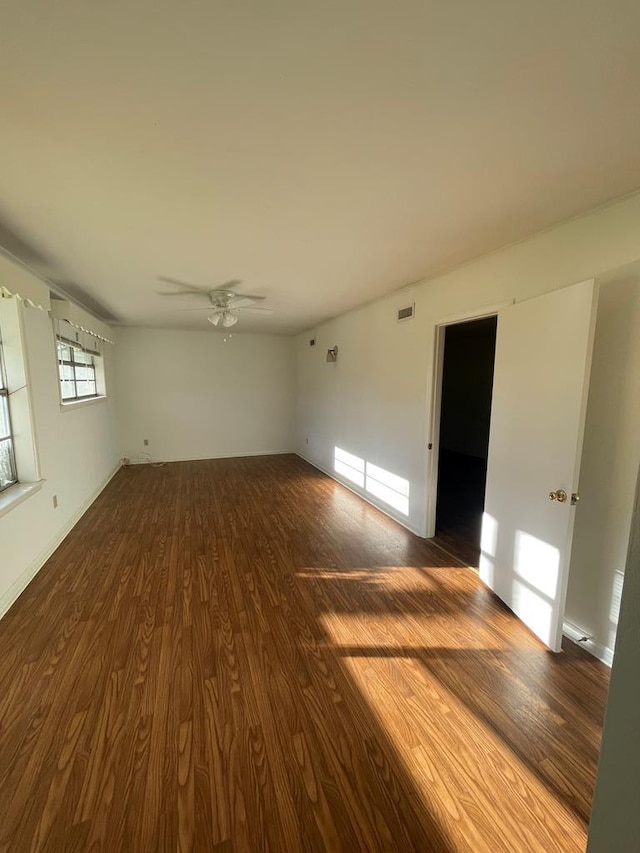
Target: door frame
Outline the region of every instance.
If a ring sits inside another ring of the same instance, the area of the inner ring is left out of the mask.
[[[434,324],[434,337],[433,366],[431,379],[430,403],[429,429],[427,442],[426,514],[425,537],[430,538],[435,537],[436,527],[437,495],[438,491],[439,443],[441,412],[445,338],[446,327],[494,316],[499,318],[499,310],[515,303],[516,299],[512,298],[479,308],[443,317]]]

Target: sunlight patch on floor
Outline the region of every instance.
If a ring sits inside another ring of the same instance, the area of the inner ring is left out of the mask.
[[[544,850],[541,841],[549,832],[549,849],[555,849],[552,839],[563,838],[565,851],[583,851],[586,838],[586,826],[547,786],[531,767],[519,758],[488,724],[478,717],[466,704],[463,683],[455,691],[450,689],[418,659],[401,652],[395,657],[387,647],[380,653],[362,648],[362,654],[354,656],[346,649],[343,666],[403,762],[422,800],[444,829],[460,838],[461,829],[469,844],[455,849],[476,851],[500,849],[499,841],[504,828],[522,841],[522,850]],[[339,654],[342,639],[348,631],[348,624],[323,620],[323,625],[336,644]],[[513,805],[509,813],[497,812],[495,803],[506,801]],[[473,799],[468,798],[467,777],[474,776]],[[484,756],[483,767],[477,767],[478,751]],[[479,793],[477,778],[483,779]]]
[[[386,654],[391,651],[408,652],[412,650],[450,648],[453,644],[457,649],[476,650],[503,650],[507,645],[485,631],[480,630],[474,634],[461,629],[459,616],[452,614],[444,616],[433,616],[408,609],[400,618],[397,611],[386,613],[377,608],[374,619],[364,607],[359,613],[337,612],[321,614],[317,619],[333,643],[350,648],[356,657],[362,648],[373,647],[384,649]],[[416,631],[421,638],[416,644]]]

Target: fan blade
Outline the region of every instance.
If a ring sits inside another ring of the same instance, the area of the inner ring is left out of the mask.
[[[253,295],[240,294],[236,294],[232,300],[233,302],[237,301],[241,301],[248,300],[252,302],[256,302],[265,300],[266,298],[265,296]]]
[[[255,306],[246,306],[242,307],[234,306],[234,310],[250,311],[254,311],[266,313],[274,313],[274,309],[266,308]]]
[[[216,306],[208,305],[204,305],[195,307],[187,308],[178,308],[177,311],[201,311],[205,310],[213,312],[219,310]]]
[[[182,288],[186,291],[196,293],[208,293],[207,289],[200,288],[192,284],[188,283],[168,277],[162,276],[157,277],[158,280],[168,284],[172,284]]]
[[[169,296],[190,297],[194,296],[201,297],[199,296],[206,297],[209,295],[203,291],[195,291],[197,290],[190,291],[184,290],[186,291],[155,291],[156,294],[164,297]]]
[[[254,297],[241,295],[237,295],[229,301],[230,307],[237,308],[243,308],[252,305],[256,302],[261,301],[267,297]]]

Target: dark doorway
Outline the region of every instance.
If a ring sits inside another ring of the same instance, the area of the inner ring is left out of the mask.
[[[479,566],[481,524],[484,505],[496,338],[497,316],[448,326],[445,331],[439,440],[438,483],[436,514],[436,538],[451,552],[469,565]]]

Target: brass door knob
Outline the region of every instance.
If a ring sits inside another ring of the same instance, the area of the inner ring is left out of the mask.
[[[549,493],[549,499],[552,501],[556,501],[562,503],[567,502],[567,494],[564,490],[560,489],[559,490],[553,491]]]

